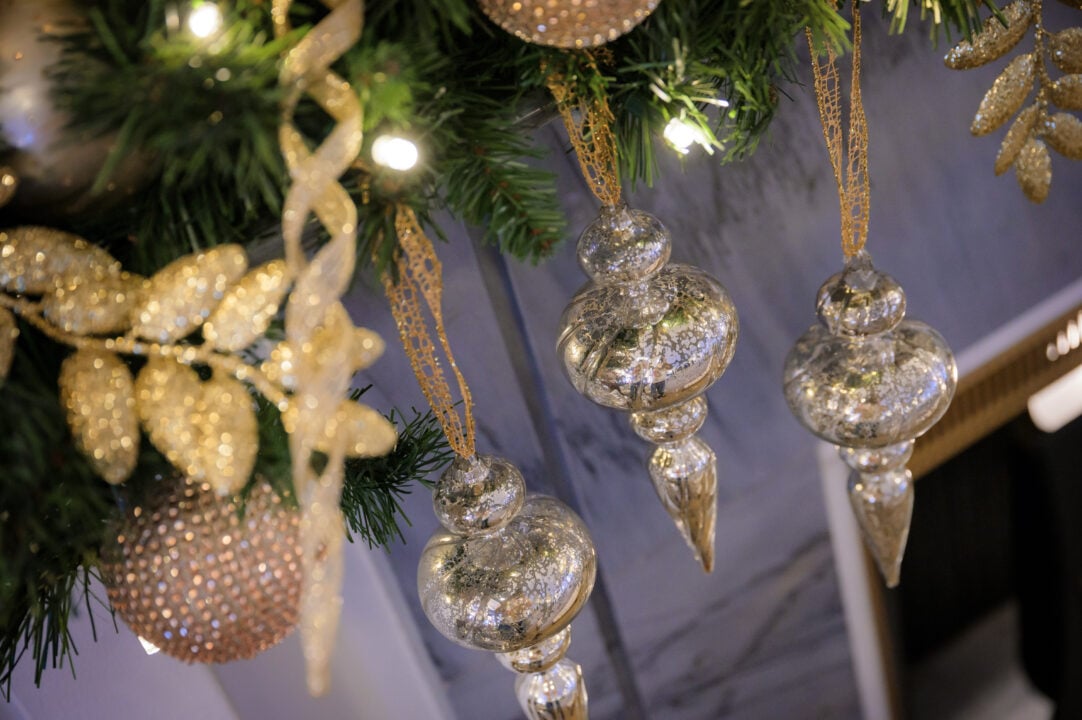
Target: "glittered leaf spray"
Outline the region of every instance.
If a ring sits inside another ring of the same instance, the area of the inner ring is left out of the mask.
[[[794,345],[785,363],[783,383],[786,400],[797,419],[815,435],[838,446],[841,457],[852,470],[848,483],[849,497],[866,542],[890,588],[898,584],[914,499],[912,476],[906,466],[916,438],[928,430],[946,411],[956,387],[957,373],[954,357],[941,334],[921,322],[905,319],[906,297],[896,280],[875,269],[864,247],[867,234],[870,196],[867,169],[867,129],[860,89],[860,3],[853,3],[853,68],[847,144],[843,141],[840,84],[835,55],[828,45],[826,63],[821,63],[808,32],[820,119],[839,193],[845,269],[824,282],[817,295],[818,324],[811,327]]]
[[[656,493],[706,573],[713,569],[717,486],[716,455],[696,434],[708,416],[704,392],[721,376],[733,356],[738,330],[737,313],[726,291],[717,281],[696,267],[668,262],[671,250],[671,235],[655,216],[628,208],[621,200],[612,114],[603,95],[585,97],[575,90],[575,80],[552,70],[547,78],[588,184],[602,205],[599,217],[584,230],[578,242],[578,260],[591,281],[577,293],[563,313],[557,347],[566,374],[576,390],[597,404],[630,413],[634,432],[657,446],[647,465]],[[597,71],[593,56],[587,55],[587,68]]]

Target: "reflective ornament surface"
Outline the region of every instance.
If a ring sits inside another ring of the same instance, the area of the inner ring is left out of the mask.
[[[521,501],[522,477],[506,460],[481,455],[455,461],[439,481],[435,494],[437,514],[445,526],[431,537],[422,553],[418,571],[418,586],[422,607],[432,624],[449,639],[471,648],[500,652],[521,650],[555,635],[569,624],[588,599],[596,576],[596,552],[585,525],[567,506],[551,497],[529,494]]]
[[[506,31],[525,41],[537,44],[568,48],[584,48],[605,44],[628,32],[645,19],[656,8],[657,0],[607,0],[600,2],[593,0],[480,0],[480,6],[487,16]]]
[[[914,500],[912,473],[904,466],[912,452],[913,440],[879,450],[862,450],[863,455],[857,456],[848,449],[841,449],[841,457],[855,470],[849,475],[848,486],[849,498],[866,544],[877,564],[888,588],[899,585],[902,559],[907,542]],[[874,466],[874,471],[862,471],[861,467]]]
[[[797,342],[787,358],[784,373],[784,394],[793,413],[802,424],[823,440],[847,447],[883,447],[922,435],[945,413],[957,383],[957,368],[949,346],[939,333],[922,322],[904,319],[905,301],[900,287],[890,278],[874,269],[866,252],[861,252],[848,262],[845,270],[829,279],[819,292],[819,325],[812,326]]]
[[[792,412],[801,423],[819,437],[839,446],[842,459],[853,469],[848,485],[849,497],[864,538],[889,587],[897,586],[914,502],[912,475],[905,465],[912,453],[914,439],[926,432],[946,412],[955,391],[958,370],[952,353],[940,334],[923,323],[905,319],[905,294],[892,277],[875,269],[868,254],[862,250],[849,259],[844,270],[827,280],[818,293],[819,324],[809,329],[796,343],[786,361],[783,380],[784,394]]]
[[[650,214],[619,206],[603,207],[598,218],[583,232],[578,245],[578,261],[591,280],[572,300],[564,312],[557,347],[565,372],[576,390],[598,404],[632,413],[632,427],[640,437],[659,446],[649,461],[649,472],[660,499],[706,572],[712,571],[716,508],[716,459],[711,449],[693,436],[706,420],[706,402],[702,395],[722,374],[733,357],[739,329],[736,311],[725,289],[712,277],[691,265],[667,264],[671,249],[670,233]]]
[[[267,482],[257,483],[240,507],[236,498],[222,500],[209,486],[184,479],[163,478],[145,502],[131,507],[111,530],[103,548],[102,571],[111,605],[130,628],[162,651],[186,662],[221,662],[249,658],[281,641],[297,624],[301,579],[297,513],[286,506]]]
[[[516,695],[528,720],[588,720],[588,697],[580,665],[563,658],[551,668],[545,671],[528,675],[523,675],[516,679],[515,688]]]

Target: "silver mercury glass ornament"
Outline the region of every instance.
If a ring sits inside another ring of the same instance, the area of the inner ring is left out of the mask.
[[[418,587],[422,608],[436,629],[453,641],[467,647],[499,653],[502,664],[522,674],[516,685],[516,695],[530,720],[554,719],[587,720],[586,691],[579,666],[563,658],[570,640],[569,625],[587,601],[596,579],[596,550],[584,524],[565,504],[544,495],[528,494],[521,473],[508,461],[485,454],[455,459],[440,479],[434,493],[434,508],[443,528],[435,532],[423,550],[418,571]]]
[[[640,437],[658,446],[647,465],[659,498],[707,573],[713,568],[716,507],[716,456],[696,434],[705,420],[707,409],[703,393],[720,377],[732,358],[738,333],[738,319],[733,303],[720,283],[696,267],[668,263],[672,245],[668,230],[651,214],[621,206],[603,206],[599,217],[583,232],[578,244],[578,261],[590,279],[564,310],[557,346],[565,371],[575,389],[597,404],[631,413],[631,426]]]
[[[905,466],[913,451],[913,441],[936,423],[948,409],[958,380],[954,357],[944,338],[929,325],[905,318],[906,301],[904,291],[893,278],[875,269],[867,252],[862,250],[849,259],[843,271],[829,278],[819,290],[817,304],[818,321],[797,341],[786,360],[783,383],[786,400],[797,419],[817,436],[840,447],[841,457],[852,470],[848,486],[849,497],[865,539],[889,587],[897,586],[913,507],[913,486],[911,473]]]

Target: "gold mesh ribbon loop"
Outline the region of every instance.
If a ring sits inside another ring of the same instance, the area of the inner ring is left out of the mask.
[[[619,204],[621,197],[617,159],[617,150],[613,130],[614,116],[604,94],[596,94],[592,97],[585,97],[576,91],[573,83],[568,81],[567,77],[549,67],[542,66],[548,87],[554,98],[579,162],[584,177],[593,194],[605,205],[614,206]],[[584,52],[589,67],[597,72],[597,62],[593,54]]]
[[[825,64],[817,55],[810,29],[805,29],[810,49],[815,91],[823,132],[840,199],[842,247],[847,259],[863,249],[866,242],[870,209],[870,192],[868,172],[868,132],[860,85],[861,51],[861,29],[858,0],[853,5],[853,43],[848,137],[843,137],[841,92],[836,52],[828,44]],[[843,153],[846,163],[843,168]]]
[[[412,209],[400,203],[396,209],[395,224],[399,247],[396,257],[397,283],[390,272],[384,272],[382,279],[406,354],[423,393],[435,412],[453,450],[461,457],[471,457],[475,451],[475,431],[470,390],[454,359],[446,334],[442,314],[442,268],[430,239],[425,235]],[[439,358],[440,348],[457,382],[462,400],[462,415],[456,411],[456,403]],[[433,342],[426,318],[426,306],[439,342],[439,350]]]
[[[360,153],[362,137],[362,109],[356,94],[347,82],[329,70],[332,63],[359,39],[363,20],[362,0],[323,0],[332,10],[285,56],[279,81],[287,90],[279,139],[292,182],[284,201],[282,229],[288,270],[296,282],[285,310],[286,339],[298,352],[294,403],[298,414],[289,438],[293,478],[301,513],[300,540],[304,577],[300,608],[301,639],[307,667],[307,682],[310,694],[321,695],[329,688],[330,663],[340,615],[345,525],[339,506],[347,439],[343,433],[334,433],[321,474],[313,470],[312,455],[327,436],[341,400],[348,392],[353,372],[353,324],[339,299],[352,277],[356,250],[357,210],[338,180]],[[337,123],[315,151],[310,151],[303,136],[292,124],[293,113],[303,91],[312,97]],[[331,238],[309,262],[300,243],[304,226],[313,212],[326,228]],[[277,36],[289,33],[288,11],[292,0],[274,0],[272,11]]]

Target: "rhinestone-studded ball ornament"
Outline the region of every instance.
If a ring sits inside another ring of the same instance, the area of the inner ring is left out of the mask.
[[[525,41],[537,44],[567,48],[585,48],[605,44],[628,32],[644,20],[656,8],[658,0],[480,0],[479,4],[488,17],[505,30]]]
[[[832,443],[846,447],[879,448],[921,436],[944,414],[953,396],[957,380],[956,362],[945,340],[937,331],[922,322],[905,319],[905,296],[900,286],[890,277],[874,268],[867,253],[863,250],[849,260],[844,270],[827,280],[818,293],[819,324],[811,327],[796,343],[786,361],[783,380],[785,397],[796,418],[814,434]]]
[[[219,498],[207,484],[166,478],[160,481],[162,489],[144,503],[130,508],[111,532],[103,550],[103,572],[112,606],[135,633],[175,658],[188,662],[225,662],[252,657],[282,640],[296,626],[302,577],[298,539],[298,514],[286,506],[267,482],[257,483],[240,508],[235,500]]]
[[[670,244],[668,232],[654,217],[644,212],[622,208],[603,208],[600,217],[585,230],[579,242],[579,262],[593,280],[577,293],[564,312],[557,347],[565,371],[576,390],[600,405],[626,411],[656,410],[681,403],[702,393],[719,378],[733,357],[738,331],[738,317],[733,303],[722,285],[697,267],[667,263]]]
[[[480,455],[469,459],[458,458],[436,486],[436,510],[445,527],[434,534],[423,550],[418,569],[418,590],[423,610],[433,625],[448,638],[470,648],[501,652],[514,652],[548,639],[567,626],[587,601],[596,577],[596,551],[584,523],[560,501],[542,495],[520,495],[522,477],[507,462],[491,456]],[[441,503],[446,479],[451,490],[445,494],[455,502]],[[464,490],[471,487],[477,491],[472,494]]]

